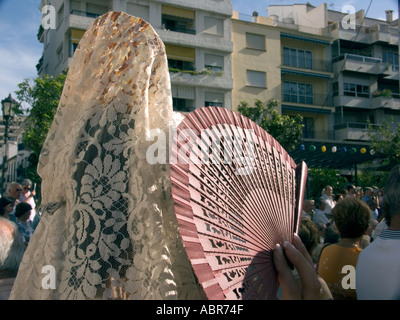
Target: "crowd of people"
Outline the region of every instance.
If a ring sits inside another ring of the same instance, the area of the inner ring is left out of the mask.
[[[395,300],[400,299],[400,186],[400,166],[396,165],[391,171],[387,182],[384,188],[374,186],[363,188],[349,185],[334,194],[332,186],[326,186],[323,190],[321,196],[315,199],[304,199],[302,217],[299,231],[299,235],[312,259],[317,276],[328,289],[334,300],[374,299]],[[376,275],[384,270],[383,281]]]
[[[333,186],[326,186],[318,199],[304,199],[302,217],[299,230],[292,243],[285,242],[282,246],[277,244],[274,254],[274,262],[282,290],[282,298],[295,299],[375,299],[396,300],[400,298],[400,164],[391,169],[385,188],[370,187],[362,188],[349,185],[333,195]],[[40,218],[40,213],[36,211],[34,186],[30,180],[26,179],[21,183],[13,182],[8,185],[6,193],[0,199],[0,300],[8,298],[23,255]],[[291,269],[287,263],[288,259],[297,268]]]
[[[8,184],[5,194],[1,195],[0,202],[0,300],[7,299],[10,292],[23,255],[33,233],[40,219],[40,214],[36,210],[35,196],[36,194],[32,180],[26,179],[21,182],[23,183],[13,182]]]

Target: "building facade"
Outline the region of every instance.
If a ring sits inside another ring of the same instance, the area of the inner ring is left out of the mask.
[[[303,138],[330,139],[328,128],[333,127],[334,111],[332,95],[330,91],[333,75],[331,60],[331,38],[320,34],[318,29],[310,28],[303,30],[297,26],[293,28],[285,22],[281,22],[274,17],[253,16],[250,21],[240,19],[238,13],[234,12],[232,22],[232,39],[234,44],[233,61],[233,72],[234,84],[233,97],[234,107],[238,106],[242,100],[252,103],[256,99],[266,102],[273,98],[280,101],[280,113],[292,116],[299,114],[303,116],[304,125]]]
[[[367,18],[363,9],[351,15],[329,9],[326,3],[316,7],[309,4],[273,5],[267,8],[267,18],[255,12],[252,17],[233,12],[231,0],[42,0],[42,6],[51,5],[55,10],[55,28],[45,29],[40,26],[37,39],[43,44],[43,55],[37,67],[39,75],[49,74],[55,76],[67,68],[85,31],[97,17],[109,11],[123,11],[148,21],[159,35],[166,47],[172,90],[173,106],[175,111],[188,112],[203,106],[218,106],[236,110],[242,100],[252,104],[256,98],[267,103],[271,98],[280,101],[279,113],[291,116],[299,114],[303,117],[303,142],[323,141],[352,143],[359,142],[368,143],[367,128],[369,124],[378,125],[384,120],[393,119],[395,124],[400,122],[399,42],[399,19],[393,20],[393,12],[387,11],[385,20]],[[23,154],[19,157],[9,156],[10,169],[21,170],[28,154],[21,143],[10,141],[10,149]]]
[[[400,120],[399,70],[399,36],[398,19],[393,22],[392,13],[388,11],[386,21],[368,18],[362,10],[351,16],[328,9],[327,3],[315,7],[309,4],[275,5],[267,7],[268,17],[258,16],[242,18],[237,12],[232,12],[231,0],[198,1],[194,0],[51,0],[42,1],[42,5],[49,4],[56,8],[56,29],[40,30],[38,37],[44,46],[43,57],[39,66],[39,74],[57,75],[68,66],[81,37],[95,18],[111,10],[120,11],[143,18],[151,24],[165,44],[169,64],[174,110],[188,112],[203,106],[221,106],[235,110],[242,100],[252,104],[256,98],[266,102],[273,98],[280,101],[280,113],[291,116],[302,114],[304,122],[303,139],[350,140],[367,140],[366,130],[368,123],[377,124],[390,117]]]
[[[46,4],[54,6],[56,11],[56,29],[39,30],[39,40],[44,44],[43,57],[39,66],[39,75],[45,74],[56,75],[63,71],[69,64],[75,50],[85,31],[97,17],[109,11],[122,11],[141,18],[150,23],[165,44],[170,72],[174,110],[188,112],[203,106],[219,106],[231,108],[233,87],[231,55],[232,51],[231,30],[231,19],[232,9],[230,0],[213,0],[207,1],[185,0],[89,0],[51,0],[42,2],[42,6]]]
[[[284,6],[271,6],[267,8],[268,16],[275,21],[275,25],[285,29],[281,34],[281,48],[283,52],[281,64],[281,70],[286,70],[288,65],[299,67],[311,70],[318,69],[320,77],[324,72],[330,72],[330,79],[325,82],[316,80],[320,87],[311,82],[306,88],[307,96],[314,92],[314,101],[318,101],[317,96],[322,93],[322,105],[315,110],[317,114],[310,122],[305,115],[306,125],[304,138],[328,139],[338,141],[366,141],[370,138],[366,133],[369,124],[378,125],[385,119],[393,118],[395,123],[400,122],[399,65],[399,28],[398,19],[393,22],[393,12],[386,11],[386,20],[379,20],[366,17],[363,9],[351,15],[327,9],[327,3],[316,7],[309,4],[299,4]],[[289,89],[283,78],[282,113],[288,112],[285,94]],[[321,41],[317,44],[311,43],[317,34],[326,39],[325,51],[317,48],[321,46]],[[327,114],[328,120],[322,125],[324,129],[320,132],[321,126],[317,125]],[[300,43],[309,45],[303,48],[299,47]],[[300,89],[298,84],[296,93],[300,94]],[[308,57],[303,64],[303,55]],[[330,114],[323,112],[330,109]],[[304,79],[305,73],[301,70]]]

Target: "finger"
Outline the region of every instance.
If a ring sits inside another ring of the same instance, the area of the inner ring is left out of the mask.
[[[301,239],[297,234],[294,234],[293,240],[292,243],[296,249],[300,251],[310,264],[313,268],[314,266],[314,264],[310,255],[307,250],[307,249]]]
[[[278,274],[278,280],[282,288],[282,299],[301,299],[301,292],[298,284],[296,281],[284,255],[282,248],[279,244],[276,244],[276,248],[273,252],[273,258],[274,264]]]
[[[302,295],[303,299],[320,299],[321,293],[321,285],[318,279],[317,273],[313,267],[304,255],[293,245],[286,241],[284,243],[285,252],[287,257],[294,265],[299,275],[300,279],[302,283]]]

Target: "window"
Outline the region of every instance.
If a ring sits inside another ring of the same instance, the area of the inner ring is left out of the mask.
[[[190,112],[194,110],[195,110],[194,103],[194,101],[193,100],[178,98],[173,97],[173,109],[174,111],[185,112]]]
[[[57,14],[57,30],[61,24],[62,24],[64,16],[64,4],[62,4]]]
[[[215,102],[205,101],[205,106],[208,107],[223,107],[223,103],[221,102]]]
[[[303,138],[314,138],[314,118],[308,117],[303,117]]]
[[[305,50],[285,47],[283,49],[283,61],[284,65],[295,67],[308,69],[312,69],[313,65],[312,60],[312,51]]]
[[[256,87],[266,88],[266,73],[264,72],[250,70],[246,70],[247,80],[247,86],[251,86]]]
[[[127,13],[134,16],[139,17],[146,21],[149,21],[149,6],[142,5],[131,3],[127,3]]]
[[[69,52],[69,56],[72,57],[74,53],[78,46],[80,40],[83,36],[85,31],[81,30],[73,29],[71,29],[69,37],[70,37],[69,41],[70,45]]]
[[[247,48],[264,51],[266,50],[265,41],[265,36],[263,35],[248,33],[246,33],[246,44]]]
[[[186,47],[167,44],[165,45],[168,61],[168,67],[183,70],[189,70],[194,71],[195,69],[194,65],[195,61],[195,48]]]
[[[69,57],[73,57],[74,54],[78,46],[78,43],[71,43],[70,50],[71,48],[70,55]]]
[[[399,71],[399,54],[395,52],[385,51],[383,51],[383,55],[382,60],[383,63],[391,64],[393,66],[393,70]]]
[[[56,52],[57,56],[57,62],[58,64],[63,62],[63,57],[64,59],[63,52],[63,44],[61,44],[58,48]]]
[[[192,10],[188,10],[175,7],[166,6],[162,6],[162,24],[166,30],[183,33],[192,34],[196,34],[196,31],[194,29],[195,23],[194,18],[195,20],[195,12]]]
[[[210,106],[217,107],[223,107],[224,103],[224,95],[223,93],[205,92],[205,105],[206,107]]]
[[[334,82],[333,85],[333,96],[338,96],[339,94],[339,87],[338,82]]]
[[[223,36],[224,34],[224,29],[223,20],[210,17],[206,17],[208,16],[204,17],[204,32],[206,33]]]
[[[91,3],[87,3],[86,12],[87,10],[86,15],[89,17],[95,18],[108,12],[108,6]]]
[[[168,59],[168,67],[170,68],[179,70],[184,71],[195,71],[195,68],[193,63],[188,61],[177,60],[175,59]]]
[[[313,104],[313,87],[311,84],[291,82],[287,81],[284,81],[284,93],[283,100],[286,102],[300,103],[307,104]]]
[[[223,71],[224,61],[224,57],[222,56],[210,54],[205,54],[205,68],[208,69],[213,70],[211,71],[218,72]]]
[[[356,84],[352,83],[344,83],[344,95],[347,96],[362,97],[369,98],[369,86]]]

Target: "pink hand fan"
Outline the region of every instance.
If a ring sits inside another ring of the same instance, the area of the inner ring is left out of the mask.
[[[206,294],[209,299],[275,299],[278,287],[276,272],[273,265],[272,254],[276,244],[286,240],[291,241],[294,233],[298,228],[304,194],[307,168],[304,162],[297,166],[294,161],[275,139],[258,125],[242,115],[220,107],[205,107],[189,113],[178,126],[174,138],[170,160],[172,192],[180,232],[186,251],[195,273]]]

